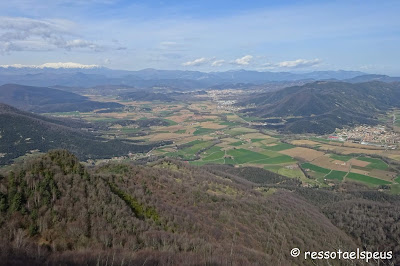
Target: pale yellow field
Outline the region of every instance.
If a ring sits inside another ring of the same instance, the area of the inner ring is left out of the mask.
[[[352,168],[350,172],[356,173],[364,175],[370,175],[369,171],[368,171],[357,169]]]
[[[291,149],[285,150],[278,152],[296,158],[300,158],[307,161],[312,161],[319,157],[323,156],[324,154],[323,152],[317,151],[312,149],[300,147],[296,147]]]
[[[351,160],[347,161],[353,165],[362,167],[366,167],[369,163],[370,164],[369,162],[358,160],[354,158],[353,159],[349,159]]]
[[[374,169],[370,171],[370,175],[376,177],[389,181],[393,181],[397,176],[397,173],[388,171],[381,170],[377,169]]]
[[[346,163],[341,161],[333,160],[327,155],[323,155],[325,156],[321,156],[313,160],[312,163],[318,166],[325,168],[341,171],[348,171],[350,164]]]
[[[290,142],[294,145],[309,145],[314,146],[320,144],[320,143],[308,140],[294,140]]]
[[[266,135],[259,133],[251,133],[243,135],[244,138],[253,139],[265,139],[265,140],[269,139],[273,139],[273,138],[267,135]]]

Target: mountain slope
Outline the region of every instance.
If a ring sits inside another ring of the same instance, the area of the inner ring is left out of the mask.
[[[102,108],[115,108],[122,107],[122,105],[117,103],[107,103],[91,101],[86,97],[70,92],[50,88],[26,86],[14,84],[8,84],[0,86],[0,102],[28,111],[39,112],[37,113],[50,112],[57,112],[80,111],[84,112]]]
[[[284,130],[296,133],[312,132],[315,133],[326,133],[333,132],[336,127],[342,127],[347,125],[362,124],[373,124],[377,122],[375,119],[378,114],[386,111],[390,108],[400,106],[400,85],[395,83],[386,83],[375,81],[372,82],[360,83],[355,84],[340,82],[317,82],[301,86],[297,86],[286,88],[276,92],[261,94],[241,102],[241,105],[247,106],[252,105],[257,106],[244,110],[252,115],[262,117],[275,117],[288,118]]]
[[[330,222],[320,210],[295,193],[282,190],[265,194],[255,189],[255,184],[236,177],[232,172],[230,178],[225,175],[171,161],[162,161],[146,166],[132,166],[121,164],[111,164],[100,166],[89,171],[82,166],[75,157],[66,151],[58,150],[31,160],[20,166],[15,166],[6,178],[0,179],[0,214],[1,262],[16,261],[33,264],[97,264],[106,264],[108,255],[114,264],[143,265],[262,265],[266,262],[287,265],[313,265],[311,261],[290,257],[290,248],[297,247],[303,250],[331,250],[335,248],[349,250],[357,247],[354,241]]]
[[[13,107],[0,103],[0,152],[2,156],[0,158],[0,164],[4,164],[19,156],[24,155],[33,150],[37,150],[45,152],[50,149],[61,148],[65,148],[70,150],[76,154],[82,159],[95,158],[110,158],[114,156],[126,155],[130,152],[148,152],[154,145],[134,145],[115,140],[104,140],[91,133],[80,130],[82,126],[90,127],[88,124],[82,125],[82,122],[77,122],[73,120],[58,120],[29,113],[21,111]]]

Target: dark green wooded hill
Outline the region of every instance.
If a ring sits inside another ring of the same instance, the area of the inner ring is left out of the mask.
[[[26,154],[33,150],[37,150],[45,152],[51,149],[62,148],[69,149],[81,159],[96,158],[110,158],[114,156],[126,155],[130,152],[146,152],[152,149],[158,143],[143,145],[135,145],[117,140],[106,140],[97,136],[93,133],[84,131],[79,128],[90,127],[90,124],[72,120],[59,120],[22,111],[8,105],[0,104],[0,152],[2,155],[0,158],[0,164],[6,164],[15,158]]]
[[[36,87],[13,84],[6,84],[1,86],[0,87],[0,103],[5,103],[23,110],[41,113],[78,111],[87,112],[95,109],[108,108],[118,108],[123,106],[121,104],[110,102],[101,102],[91,101],[86,97],[70,92],[44,87]]]
[[[291,191],[279,190],[268,195],[255,189],[256,185],[231,173],[230,177],[203,169],[172,161],[162,161],[144,166],[133,166],[122,164],[109,164],[86,170],[73,155],[64,150],[57,150],[15,166],[0,181],[0,260],[4,263],[67,265],[75,264],[80,265],[262,265],[273,263],[287,265],[313,265],[311,261],[291,257],[289,252],[292,247],[314,250],[329,250],[333,248],[352,249],[357,247],[354,241],[330,222],[319,209]],[[269,183],[269,179],[264,175],[263,183]],[[270,182],[277,183],[276,176]]]
[[[310,132],[311,133],[326,133],[333,132],[336,127],[350,126],[357,124],[372,124],[376,123],[376,116],[380,113],[384,112],[391,108],[400,106],[400,84],[396,83],[388,83],[374,81],[364,83],[326,82],[318,82],[283,89],[279,91],[271,93],[259,94],[240,103],[244,106],[252,104],[256,106],[245,110],[249,115],[256,116],[265,118],[270,117],[277,117],[286,118],[295,116],[301,118],[288,120],[282,130],[298,133]]]

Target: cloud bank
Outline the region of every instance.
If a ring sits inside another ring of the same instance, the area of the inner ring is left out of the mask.
[[[298,60],[288,61],[284,61],[277,64],[278,67],[287,68],[298,68],[315,66],[321,63],[321,60],[319,59],[308,60],[302,59],[296,59]]]
[[[63,49],[68,51],[74,49],[99,50],[100,46],[91,41],[79,38],[79,36],[74,32],[75,24],[70,21],[64,20],[42,20],[20,17],[0,17],[0,52],[25,51],[47,51],[57,49]]]

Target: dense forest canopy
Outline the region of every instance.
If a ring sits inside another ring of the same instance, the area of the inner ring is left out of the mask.
[[[86,169],[74,155],[65,150],[54,150],[12,167],[0,180],[0,234],[1,238],[0,257],[3,262],[28,264],[103,263],[107,260],[119,264],[175,265],[180,264],[258,264],[271,263],[312,265],[311,261],[296,260],[289,255],[289,250],[294,247],[311,250],[329,250],[333,247],[350,250],[360,247],[370,250],[393,250],[396,255],[400,254],[399,245],[400,225],[398,208],[399,198],[378,192],[357,191],[344,187],[340,193],[327,190],[305,189],[283,177],[265,170],[248,168],[240,169],[228,166],[192,167],[176,161],[164,160],[142,166],[112,163]]]

